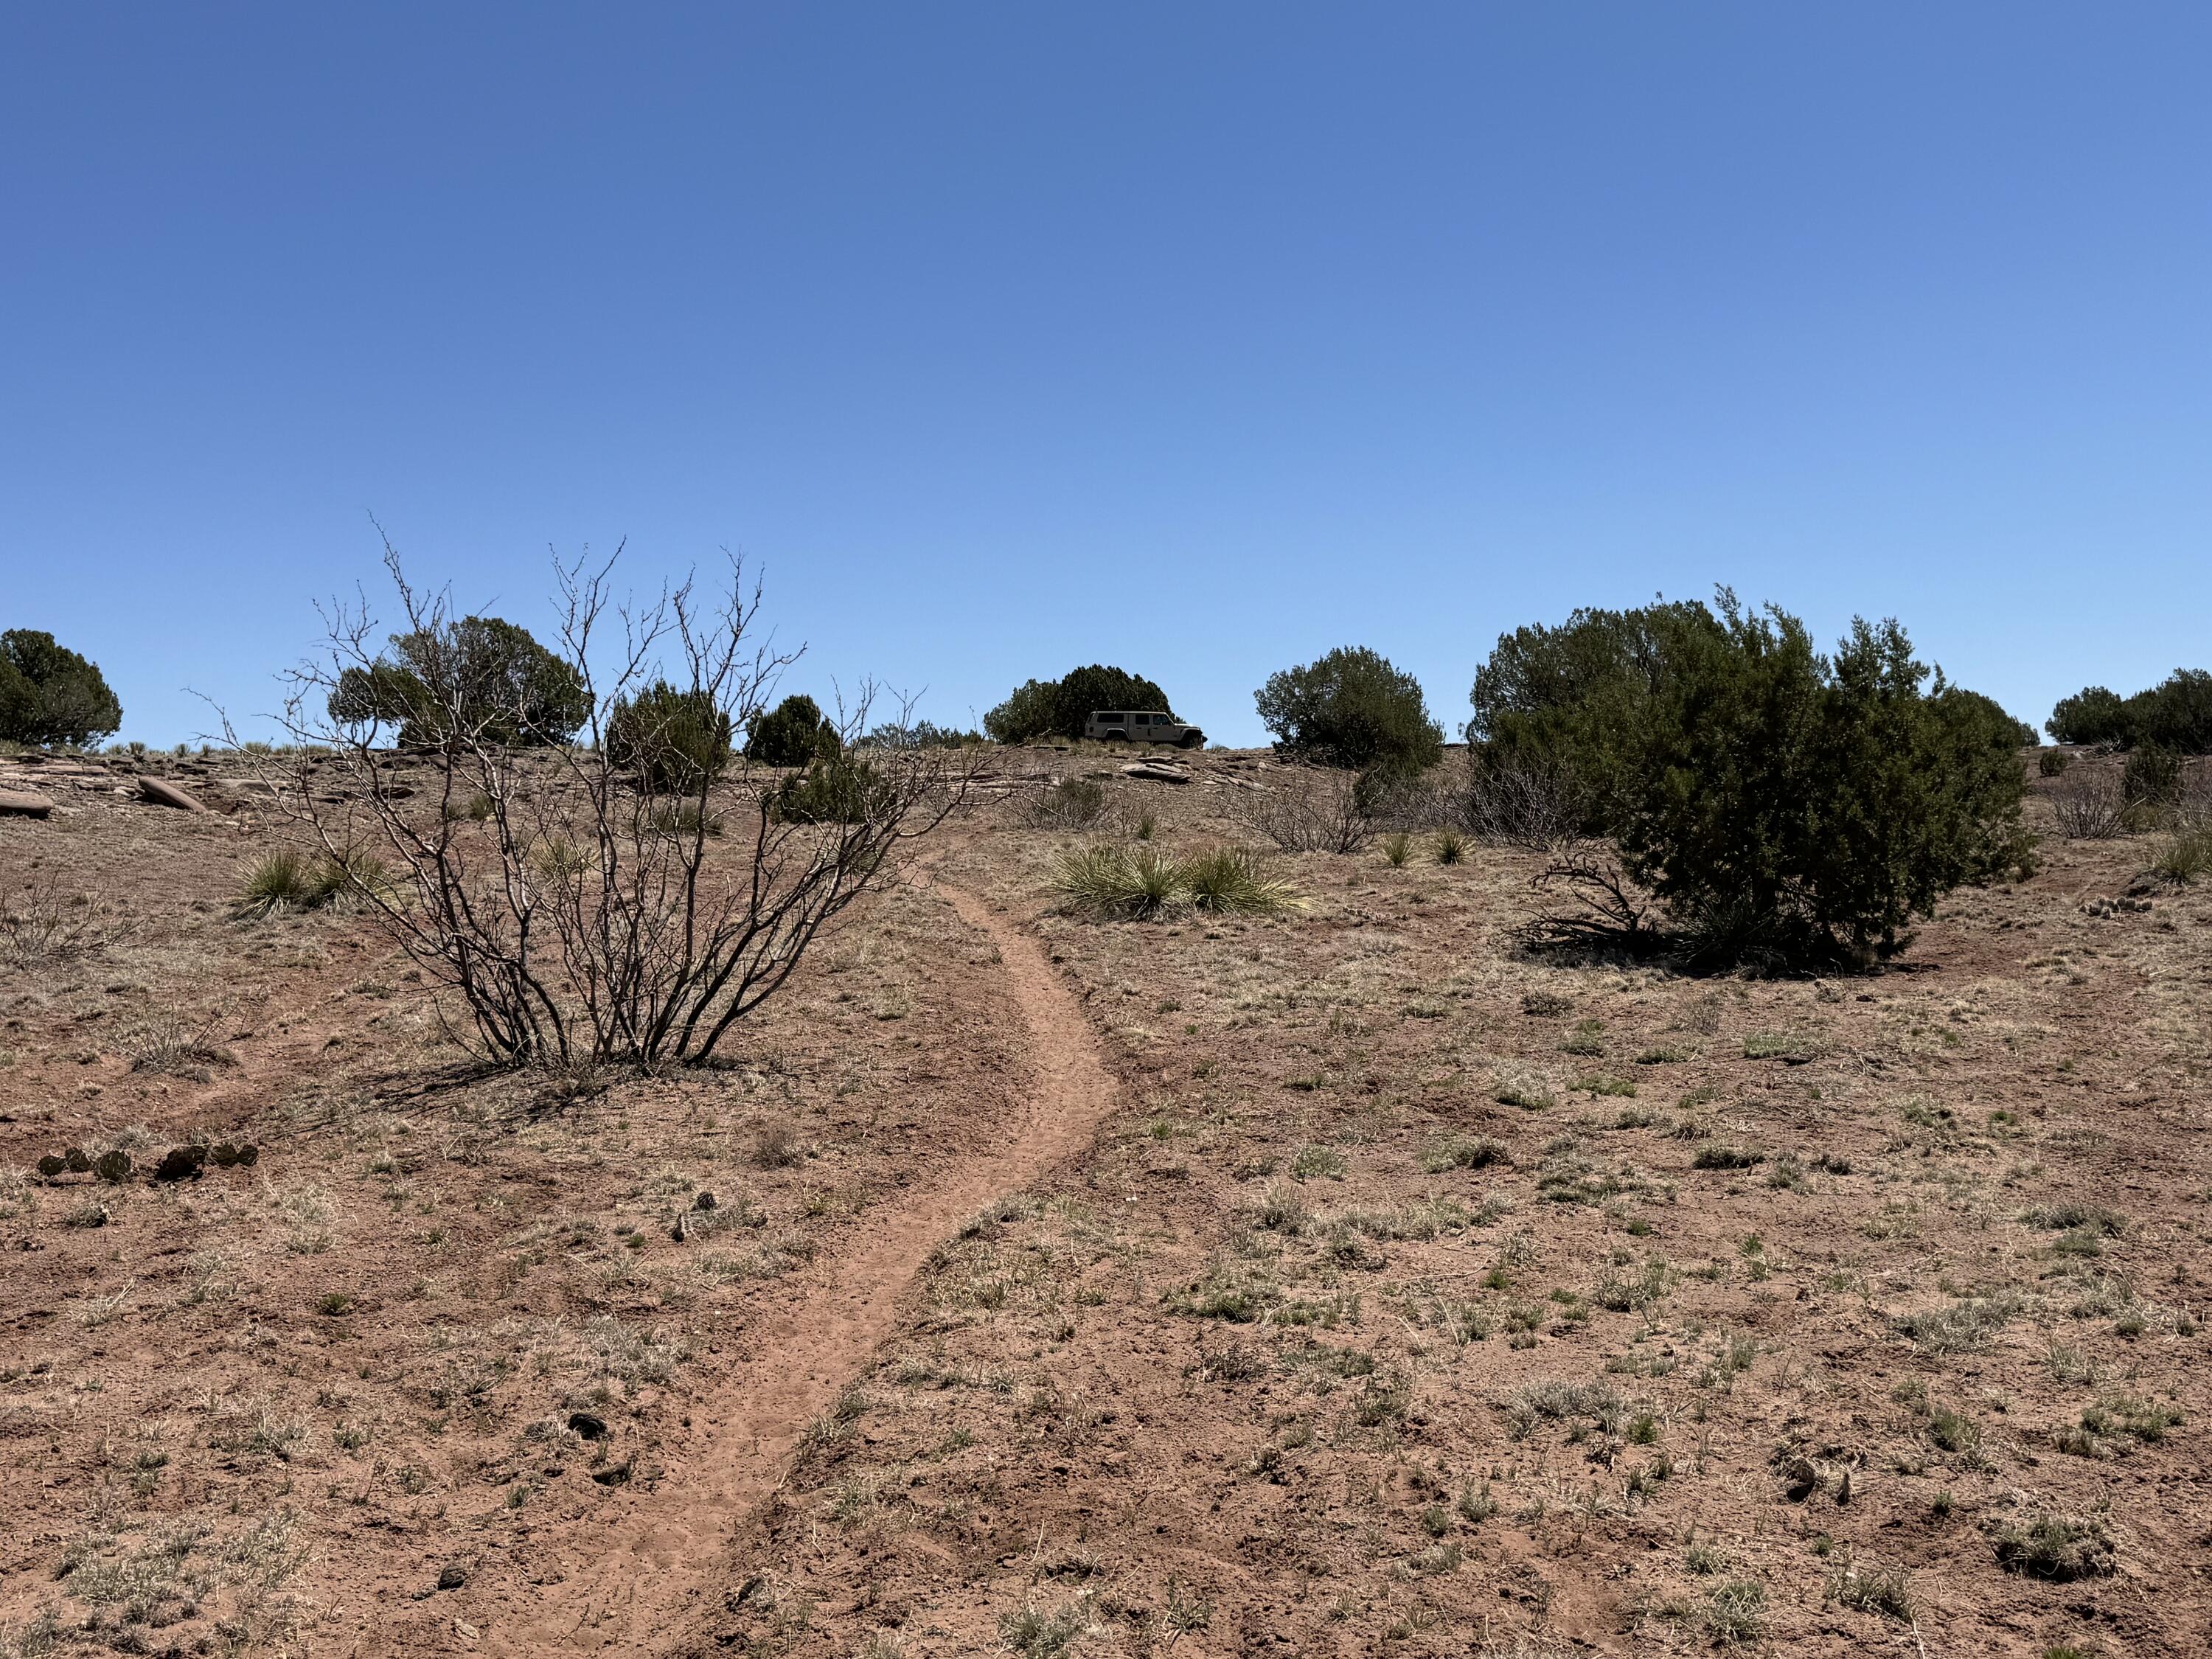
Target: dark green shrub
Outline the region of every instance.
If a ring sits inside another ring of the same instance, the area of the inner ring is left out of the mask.
[[[441,750],[477,743],[511,747],[545,746],[565,742],[591,715],[592,701],[579,670],[538,643],[526,629],[499,618],[471,617],[439,627],[391,636],[392,655],[342,671],[327,702],[331,720],[346,727],[395,727],[402,748]]]
[[[2212,754],[2212,672],[2179,668],[2164,683],[2124,699],[2105,687],[2090,687],[2059,702],[2045,728],[2057,741],[2125,749],[2148,743],[2185,755]]]
[[[775,766],[804,766],[819,756],[833,755],[842,747],[838,733],[811,698],[801,694],[787,696],[774,710],[758,714],[750,724],[744,750],[747,758],[757,763]]]
[[[1157,684],[1115,666],[1095,665],[1076,669],[1059,681],[1028,681],[984,716],[985,730],[994,740],[1012,744],[1053,738],[1073,741],[1082,736],[1085,721],[1093,711],[1118,710],[1173,712],[1165,694]]]
[[[864,823],[886,811],[895,793],[895,786],[864,761],[840,753],[818,755],[802,769],[784,779],[769,798],[769,810],[781,821],[798,823]]]
[[[643,787],[655,792],[690,793],[720,776],[732,753],[732,720],[707,690],[684,690],[662,680],[615,704],[604,734],[611,761],[618,767],[636,771]]]
[[[2123,769],[2123,797],[2131,806],[2159,809],[2179,803],[2183,789],[2183,767],[2180,755],[2161,745],[2146,743],[2130,753]]]
[[[1613,795],[1621,778],[1637,712],[1656,687],[1664,667],[1668,635],[1711,620],[1703,605],[1676,601],[1622,612],[1582,609],[1557,628],[1533,623],[1501,637],[1475,680],[1470,698],[1474,713],[1466,732],[1478,796],[1488,779],[1534,782],[1547,802],[1556,801],[1595,832],[1609,821]]]
[[[1058,683],[1031,679],[1015,690],[1005,702],[988,711],[984,717],[985,730],[992,739],[1005,744],[1025,743],[1053,735],[1055,717],[1054,699]]]
[[[1486,683],[1496,696],[1477,717],[1494,742],[1536,744],[1548,762],[1587,781],[1595,826],[1616,838],[1627,876],[1665,902],[1678,944],[1698,966],[1862,962],[1899,949],[1905,926],[1953,887],[2027,866],[2031,846],[2018,821],[2023,787],[2015,724],[1991,700],[1954,688],[1915,660],[1901,628],[1858,623],[1832,658],[1816,653],[1802,623],[1777,610],[1749,615],[1723,590],[1717,615],[1700,604],[1673,604],[1620,617],[1583,612],[1556,636],[1526,629],[1500,642],[1507,672]],[[1523,671],[1547,653],[1589,692],[1591,708],[1545,702],[1562,678]]]
[[[2124,701],[2117,694],[2102,686],[2092,686],[2058,702],[2044,729],[2057,741],[2063,744],[2094,745],[2124,745],[2130,740]]]
[[[2057,777],[2064,774],[2071,761],[2071,756],[2062,749],[2048,748],[2041,750],[2039,756],[2039,774],[2045,777]]]
[[[1324,765],[1362,771],[1378,770],[1405,776],[1433,766],[1442,756],[1442,729],[1429,714],[1419,682],[1370,648],[1340,647],[1310,664],[1277,672],[1255,696],[1259,714],[1285,755]]]
[[[935,748],[960,748],[984,744],[988,740],[982,732],[942,726],[925,720],[908,726],[902,722],[884,722],[872,728],[858,742],[860,746],[894,751],[904,751]]]
[[[12,629],[0,634],[0,738],[30,745],[64,744],[86,746],[112,734],[120,726],[122,708],[95,663],[59,645],[50,633],[27,629]]]
[[[2185,755],[2212,755],[2212,672],[2183,669],[2130,703],[2140,703],[2138,741],[2156,745]]]

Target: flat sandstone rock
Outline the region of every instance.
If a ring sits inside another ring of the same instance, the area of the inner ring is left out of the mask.
[[[137,779],[140,797],[152,803],[193,812],[204,812],[209,810],[199,799],[188,792],[161,779],[141,774]]]
[[[0,791],[0,815],[25,816],[38,818],[46,818],[53,810],[53,802],[44,795],[25,791]]]

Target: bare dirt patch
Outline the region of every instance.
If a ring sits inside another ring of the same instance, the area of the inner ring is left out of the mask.
[[[230,916],[241,869],[269,841],[252,817],[167,811],[93,766],[52,786],[53,819],[0,819],[0,879],[40,896],[41,945],[0,959],[0,1651],[1022,1653],[1701,1651],[2188,1654],[2209,1648],[2203,1337],[2212,902],[2202,884],[2130,895],[2144,842],[2047,842],[2033,881],[1957,895],[1897,969],[1832,981],[1711,980],[1522,955],[1532,861],[1494,848],[1278,858],[1307,904],[1283,915],[1094,922],[1056,912],[1048,886],[1060,850],[1101,840],[1183,853],[1255,840],[1242,807],[1283,779],[1262,757],[1188,757],[1188,784],[1125,780],[1115,758],[1077,750],[994,755],[994,805],[935,847],[936,875],[872,901],[712,1072],[550,1079],[464,1074],[409,973],[357,915]],[[168,1182],[149,1174],[172,1146],[254,1146],[256,1154]],[[1098,784],[1079,824],[1035,804],[1043,779]],[[69,1146],[131,1158],[125,1179],[37,1166]]]

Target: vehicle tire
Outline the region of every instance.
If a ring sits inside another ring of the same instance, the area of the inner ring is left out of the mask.
[[[1126,744],[1130,740],[1125,732],[1111,731],[1104,734],[1102,740],[1108,744]]]
[[[1194,729],[1179,738],[1176,746],[1185,750],[1196,750],[1203,746],[1205,740],[1203,732]]]

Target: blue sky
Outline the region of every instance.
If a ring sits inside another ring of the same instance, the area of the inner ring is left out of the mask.
[[[55,2],[0,12],[0,625],[46,628],[100,660],[126,704],[125,735],[167,744],[206,727],[191,686],[246,716],[274,705],[273,674],[313,642],[315,601],[375,573],[374,513],[422,577],[451,580],[459,602],[543,628],[547,550],[616,544],[639,586],[735,549],[763,568],[781,639],[810,646],[792,685],[821,694],[866,675],[926,692],[922,713],[965,725],[1021,679],[1102,659],[1149,673],[1217,738],[1260,739],[1251,693],[1269,672],[1343,643],[1370,644],[1419,675],[1449,725],[1496,635],[1522,622],[1730,584],[1836,635],[1856,612],[1902,617],[1925,656],[2032,720],[2087,681],[2129,690],[2212,657],[2212,9],[2200,4],[1225,4],[79,6]]]

